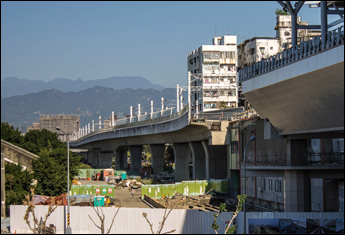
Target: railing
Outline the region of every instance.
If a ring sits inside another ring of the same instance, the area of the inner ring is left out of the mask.
[[[247,155],[246,164],[248,166],[344,166],[345,158],[344,159],[345,153],[343,152],[328,152],[324,153],[309,153],[305,156],[297,154],[293,155],[289,155],[285,154],[281,155],[274,154],[270,155],[264,154],[266,155]],[[243,162],[239,163],[243,166],[244,164]]]
[[[332,31],[328,31],[325,35],[315,37],[311,40],[307,41],[303,41],[298,45],[268,58],[262,60],[248,67],[244,68],[238,72],[238,77],[240,82],[244,81],[253,77],[269,72],[273,70],[294,62],[308,57],[314,55],[323,51],[345,43],[344,25]]]
[[[173,107],[169,108],[171,109],[162,110],[158,112],[152,113],[145,115],[135,116],[131,118],[129,117],[130,118],[119,119],[115,121],[115,125],[111,127],[99,129],[82,136],[78,139],[77,140],[85,139],[86,138],[93,135],[105,132],[113,131],[114,130],[123,127],[128,127],[145,124],[153,123],[170,120],[176,118],[180,117],[188,111],[188,103],[182,110],[176,113],[173,113]]]

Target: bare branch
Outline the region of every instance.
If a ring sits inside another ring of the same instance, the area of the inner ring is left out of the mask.
[[[147,213],[144,213],[142,214],[143,216],[146,220],[150,227],[152,234],[154,234],[153,228],[153,224],[151,224],[147,217]]]
[[[176,231],[176,229],[169,231],[162,234],[168,234],[172,233]]]
[[[97,228],[101,229],[101,227],[97,226],[95,222],[94,222],[90,216],[89,214],[88,216],[90,219],[94,224]]]
[[[120,207],[118,207],[118,209],[114,216],[112,220],[112,222],[109,229],[108,230],[106,234],[110,234],[109,233],[114,222],[114,220],[116,216],[119,211]]]

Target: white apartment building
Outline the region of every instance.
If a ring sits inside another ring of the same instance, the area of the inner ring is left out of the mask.
[[[246,67],[251,65],[262,60],[278,53],[279,51],[279,40],[278,38],[270,37],[254,37],[254,38],[246,40],[242,43],[238,45],[238,69]]]
[[[232,35],[227,35],[222,37],[214,37],[211,45],[203,45],[198,48],[187,55],[187,69],[195,76],[192,77],[191,100],[192,108],[196,111],[196,104],[198,101],[198,111],[203,112],[217,110],[221,108],[238,107],[237,80],[237,57],[236,53],[237,49],[237,37]]]
[[[292,38],[291,37],[291,15],[280,15],[276,17],[276,24],[275,28],[276,32],[276,38],[279,38],[279,52],[280,52],[291,47]],[[319,30],[297,29],[297,42],[310,40],[311,39],[316,36],[319,36],[322,32]],[[297,16],[297,23],[300,25],[308,25],[308,21],[301,21],[301,16]]]

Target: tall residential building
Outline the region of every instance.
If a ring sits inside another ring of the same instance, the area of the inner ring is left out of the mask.
[[[237,37],[232,35],[226,35],[222,37],[214,37],[211,45],[203,45],[198,48],[187,55],[187,68],[194,76],[192,79],[191,100],[192,108],[196,109],[196,103],[198,100],[198,111],[203,112],[215,110],[226,107],[238,107],[237,82],[236,72],[237,68],[237,57],[236,53],[237,49]],[[195,77],[200,78],[200,79],[193,78]]]
[[[60,127],[66,134],[72,135],[79,130],[80,126],[80,120],[78,115],[72,115],[68,116],[60,115],[41,115],[40,120],[40,129],[46,129],[54,133],[57,133],[60,140],[64,141],[66,140],[66,136],[64,135],[62,131],[56,130],[56,127]]]
[[[276,24],[275,28],[276,32],[276,37],[279,38],[279,52],[280,52],[291,47],[292,42],[291,33],[292,29],[291,28],[291,15],[278,15],[276,18]],[[320,30],[298,29],[297,32],[297,42],[303,41],[307,41],[311,39],[316,36],[320,36],[321,32]],[[308,21],[301,21],[301,16],[297,16],[297,24],[300,25],[308,25]]]
[[[33,123],[33,125],[31,126],[27,126],[27,132],[31,130],[40,130],[40,123]]]

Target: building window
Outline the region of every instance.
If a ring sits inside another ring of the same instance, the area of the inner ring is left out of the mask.
[[[260,47],[259,49],[262,55],[264,55],[265,49],[265,47]]]
[[[276,180],[275,183],[275,192],[281,192],[281,181],[280,180]]]
[[[272,179],[269,179],[269,191],[272,191],[273,189],[273,184],[271,183],[273,183]]]
[[[270,50],[273,50],[273,47],[270,47]]]

